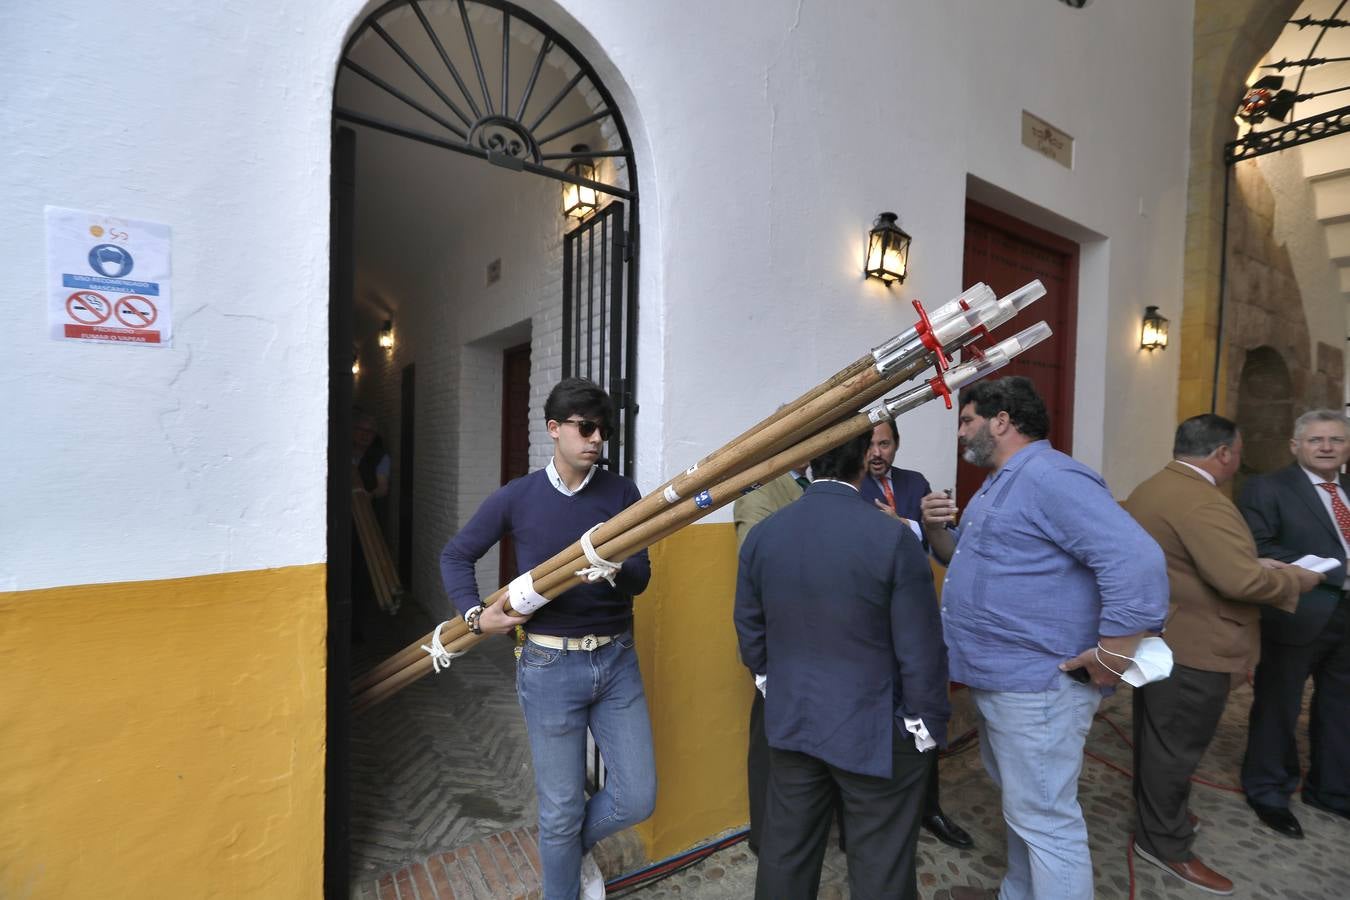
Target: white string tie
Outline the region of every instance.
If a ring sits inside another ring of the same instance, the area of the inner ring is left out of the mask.
[[[586,531],[580,538],[580,542],[587,558],[591,565],[574,573],[590,583],[606,580],[612,587],[616,586],[615,576],[620,566],[601,557],[596,551],[592,543],[591,534],[604,523],[599,523]]]
[[[441,622],[436,627],[432,636],[430,645],[421,645],[421,649],[428,653],[431,657],[433,666],[433,673],[438,674],[443,668],[449,668],[452,661],[468,651],[463,651],[452,653],[445,648],[440,639],[442,628],[449,622]]]

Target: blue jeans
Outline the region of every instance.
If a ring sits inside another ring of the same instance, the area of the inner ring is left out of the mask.
[[[1000,887],[999,900],[1090,900],[1093,896],[1093,872],[1086,826],[1077,797],[1085,739],[1102,696],[1096,687],[1076,683],[1064,675],[1052,690],[1041,692],[1003,692],[971,689],[971,695],[982,718],[980,733],[982,759],[990,775],[1002,793],[1002,809],[1007,828],[1008,869]]]
[[[654,807],[656,787],[650,722],[631,632],[593,651],[551,649],[526,641],[517,669],[517,688],[530,740],[539,810],[539,845],[545,900],[577,900],[581,856],[602,839],[649,817]],[[588,801],[584,793],[586,737],[588,727],[607,767],[605,786]]]

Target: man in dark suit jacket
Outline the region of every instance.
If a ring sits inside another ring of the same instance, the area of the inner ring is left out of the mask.
[[[1324,582],[1300,596],[1296,613],[1262,609],[1261,659],[1256,672],[1247,748],[1240,777],[1247,799],[1262,821],[1286,836],[1302,837],[1301,825],[1288,808],[1300,778],[1296,732],[1304,684],[1311,673],[1314,683],[1309,730],[1311,764],[1301,793],[1304,803],[1350,820],[1350,607],[1344,562],[1350,553],[1350,481],[1339,473],[1350,454],[1350,420],[1337,410],[1308,411],[1297,420],[1290,448],[1297,462],[1287,468],[1249,480],[1238,503],[1262,556],[1290,562],[1308,554],[1336,559],[1343,564],[1329,572]]]
[[[840,797],[849,838],[849,879],[852,896],[917,898],[915,850],[927,763],[923,751],[945,744],[948,716],[946,657],[929,565],[916,536],[897,521],[883,516],[858,494],[869,436],[865,434],[812,461],[813,482],[802,497],[751,530],[741,550],[735,616],[742,659],[753,674],[764,677],[765,725],[772,757],[765,829],[760,848],[756,896],[764,900],[816,897],[834,794]]]
[[[918,534],[927,551],[927,538],[921,526],[921,499],[932,491],[928,481],[921,473],[893,466],[899,443],[898,428],[894,420],[889,419],[874,426],[866,458],[867,472],[860,486],[860,495],[887,514],[898,518]],[[944,813],[940,805],[940,785],[937,755],[931,757],[922,821],[923,827],[944,843],[959,849],[972,849],[975,842],[968,833]]]

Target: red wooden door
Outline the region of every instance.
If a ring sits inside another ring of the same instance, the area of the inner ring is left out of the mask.
[[[964,249],[963,286],[985,281],[1000,297],[1037,277],[1044,283],[1047,294],[1016,318],[993,332],[990,343],[1006,338],[1040,320],[1046,321],[1054,332],[1053,336],[1020,356],[994,376],[1019,375],[1031,378],[1046,404],[1050,420],[1050,441],[1057,449],[1071,454],[1077,293],[1078,244],[972,201],[968,201]],[[957,501],[962,508],[989,473],[960,460],[958,446]]]
[[[503,391],[501,449],[501,483],[505,484],[511,480],[528,473],[530,362],[530,345],[527,343],[503,350]],[[506,584],[517,575],[513,542],[509,534],[501,540],[499,566],[500,584]]]

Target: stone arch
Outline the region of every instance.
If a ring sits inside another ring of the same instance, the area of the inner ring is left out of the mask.
[[[1273,43],[1301,0],[1197,0],[1195,7],[1190,160],[1182,316],[1178,419],[1210,410],[1218,334],[1223,227],[1225,166],[1223,159],[1223,145],[1237,136],[1233,115],[1241,96],[1247,75]],[[1221,384],[1219,410],[1226,408]]]

